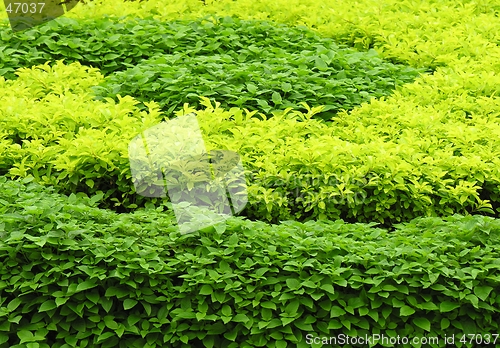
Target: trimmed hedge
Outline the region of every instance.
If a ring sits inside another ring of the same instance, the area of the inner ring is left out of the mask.
[[[247,172],[249,203],[242,214],[252,219],[264,219],[275,223],[285,220],[343,219],[360,222],[378,221],[387,225],[410,220],[418,216],[443,216],[475,212],[495,214],[500,201],[499,189],[500,169],[495,135],[500,127],[493,118],[476,120],[476,124],[470,125],[457,113],[453,119],[443,112],[428,118],[430,106],[426,109],[407,103],[397,106],[414,114],[399,115],[395,124],[388,122],[392,110],[385,100],[374,101],[350,113],[339,113],[332,125],[313,118],[322,107],[309,108],[306,113],[288,109],[269,118],[257,117],[256,113],[234,108],[226,110],[204,98],[199,103],[206,108],[201,111],[186,105],[175,116],[195,112],[208,150],[230,150],[238,153]],[[129,96],[120,99],[118,103],[109,99],[106,103],[93,100],[91,94],[84,92],[104,78],[99,72],[76,63],[66,66],[60,62],[52,67],[46,65],[18,71],[19,77],[16,81],[0,79],[0,109],[4,116],[0,121],[0,172],[13,178],[33,175],[38,182],[57,187],[61,193],[83,192],[90,195],[102,192],[104,196],[101,206],[123,212],[132,210],[149,202],[162,205],[165,200],[145,198],[135,193],[128,155],[128,143],[140,133],[160,123],[164,117],[156,103],[148,103],[148,112],[137,109],[137,101]],[[498,109],[493,100],[485,100],[483,105]],[[370,107],[374,114],[365,114]]]
[[[500,240],[500,221],[484,217],[455,215],[444,220],[433,218],[419,218],[392,231],[361,224],[347,225],[340,220],[308,223],[285,222],[278,226],[236,218],[199,232],[182,236],[174,229],[172,216],[156,210],[148,210],[122,215],[94,208],[95,200],[77,196],[63,197],[26,179],[21,183],[1,177],[0,182],[0,291],[0,347],[55,347],[256,347],[308,347],[306,335],[324,336],[382,334],[389,336],[457,336],[498,332],[500,319],[500,257],[498,247]]]

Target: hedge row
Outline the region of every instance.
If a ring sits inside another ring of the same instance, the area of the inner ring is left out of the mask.
[[[290,110],[268,119],[240,109],[225,110],[202,98],[203,111],[185,105],[175,116],[195,112],[208,150],[230,150],[238,153],[247,172],[249,203],[243,214],[248,217],[276,222],[284,220],[343,219],[347,221],[379,221],[387,225],[412,219],[418,216],[444,216],[456,213],[476,212],[495,214],[500,201],[499,188],[500,175],[498,161],[500,144],[495,145],[499,126],[494,119],[474,118],[474,127],[457,112],[454,119],[443,112],[433,117],[426,115],[433,106],[424,109],[409,103],[398,107],[409,111],[394,123],[390,116],[392,110],[384,100],[374,101],[349,114],[342,113],[335,117],[332,126],[313,118],[322,108],[312,108],[306,113]],[[103,79],[97,71],[75,64],[66,66],[60,63],[52,67],[47,65],[20,71],[16,81],[0,80],[2,118],[0,172],[13,177],[34,176],[38,182],[55,186],[64,193],[83,192],[92,195],[100,191],[104,193],[103,206],[128,211],[149,202],[156,202],[136,194],[133,184],[128,151],[129,142],[140,133],[160,123],[163,118],[156,103],[149,103],[149,111],[138,111],[134,98],[124,97],[117,103],[109,99],[105,103],[93,100],[91,94],[84,92]],[[491,99],[484,99],[483,104],[493,110],[498,108]],[[478,108],[470,100],[462,98],[463,107]],[[372,107],[372,114],[365,115],[365,109]]]
[[[27,179],[20,182],[0,177],[0,288],[2,295],[0,299],[0,347],[164,347],[289,347],[318,347],[322,345],[306,343],[306,335],[330,337],[343,334],[351,337],[378,334],[390,337],[440,337],[456,335],[457,346],[466,346],[457,341],[466,335],[498,333],[500,319],[499,262],[500,223],[490,218],[455,215],[446,219],[422,218],[397,226],[393,232],[363,224],[346,224],[342,221],[287,222],[278,226],[236,218],[199,232],[182,236],[176,232],[171,214],[151,209],[122,215],[95,208],[98,197],[91,199],[76,196],[64,197]],[[432,347],[444,346],[442,341]]]

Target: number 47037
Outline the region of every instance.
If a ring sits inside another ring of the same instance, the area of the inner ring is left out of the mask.
[[[46,3],[9,3],[6,8],[6,12],[9,13],[21,13],[25,14],[30,13],[42,13],[42,10]]]
[[[460,340],[460,342],[465,343],[473,344],[474,343],[481,345],[496,344],[498,337],[499,339],[499,334],[466,334],[468,335],[463,335]]]

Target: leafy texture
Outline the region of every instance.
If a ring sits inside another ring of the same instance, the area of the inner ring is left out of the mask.
[[[270,117],[256,117],[257,113],[234,108],[225,111],[219,104],[214,105],[206,98],[200,98],[202,110],[186,105],[175,113],[176,117],[195,112],[208,150],[229,150],[239,153],[247,173],[249,203],[242,214],[252,219],[264,219],[275,223],[285,220],[343,219],[353,222],[379,221],[387,226],[422,216],[444,216],[476,212],[496,214],[493,209],[500,203],[498,158],[500,145],[495,135],[500,129],[494,118],[479,120],[474,125],[457,117],[440,118],[410,103],[399,106],[408,112],[394,123],[389,123],[386,100],[372,102],[350,113],[342,112],[335,117],[335,126],[313,118],[322,108],[301,104],[308,112],[287,109]],[[18,71],[19,78],[15,81],[0,79],[0,110],[4,116],[0,120],[0,174],[7,174],[13,178],[33,175],[38,182],[53,186],[65,194],[80,192],[92,195],[103,193],[102,207],[124,212],[149,203],[164,204],[166,200],[136,195],[131,176],[128,149],[129,142],[141,132],[160,123],[164,117],[157,103],[147,103],[148,110],[140,111],[134,98],[126,96],[117,100],[98,101],[84,91],[104,80],[99,72],[76,63],[67,66],[59,62],[52,67],[48,64]],[[500,110],[493,100],[483,102],[492,110]]]
[[[499,330],[500,222],[486,217],[419,218],[390,232],[370,224],[345,224],[342,220],[301,223],[288,221],[278,226],[236,218],[227,221],[223,232],[205,230],[183,236],[173,228],[173,215],[153,210],[139,210],[131,214],[120,214],[95,208],[95,200],[78,195],[62,196],[33,182],[31,177],[15,182],[0,176],[0,288],[2,292],[0,333],[5,340],[2,346],[15,346],[24,342],[39,342],[41,347],[59,347],[68,342],[76,346],[115,347],[183,347],[187,344],[198,347],[247,346],[291,344],[305,347],[307,334],[313,332],[323,336],[338,334],[363,336],[392,330],[405,337],[455,335],[456,339],[468,339],[466,335]],[[469,297],[472,291],[479,296]]]
[[[312,106],[325,105],[324,114],[317,114],[326,120],[339,110],[348,110],[371,99],[387,95],[397,86],[413,81],[419,75],[419,70],[386,62],[380,59],[374,51],[363,53],[342,47],[304,27],[292,28],[267,22],[244,21],[234,18],[209,17],[200,21],[178,21],[164,23],[150,19],[130,19],[125,22],[109,18],[76,21],[68,18],[61,18],[25,32],[12,34],[4,31],[0,35],[5,59],[0,60],[0,74],[10,79],[15,78],[14,69],[63,59],[68,63],[77,61],[84,65],[97,68],[110,77],[95,91],[100,98],[130,95],[142,102],[156,101],[168,115],[187,102],[197,106],[200,94],[219,102],[224,107],[243,107],[268,113],[288,107],[303,108],[299,102],[305,102]]]

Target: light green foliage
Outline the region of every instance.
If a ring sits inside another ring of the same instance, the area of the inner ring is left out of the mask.
[[[321,108],[312,109],[306,114],[291,110],[264,121],[235,110],[225,111],[205,100],[206,110],[198,112],[208,142],[214,148],[226,148],[241,153],[251,181],[249,191],[251,204],[247,211],[248,216],[256,216],[276,222],[288,219],[351,218],[361,221],[399,222],[408,221],[416,216],[447,215],[467,209],[490,211],[491,204],[480,197],[480,184],[498,180],[495,152],[498,147],[493,144],[492,135],[484,138],[492,139],[487,143],[472,142],[469,133],[456,131],[458,120],[453,128],[436,120],[425,123],[426,114],[424,109],[412,120],[403,116],[394,123],[400,127],[393,127],[382,109],[378,117],[360,118],[363,108],[386,107],[384,101],[375,101],[351,113],[341,113],[330,125],[312,118]],[[492,122],[484,125],[481,135],[500,131],[499,126]],[[493,202],[497,191],[492,184],[490,194]],[[407,104],[408,111],[413,107]],[[188,108],[182,112],[193,111]],[[464,149],[461,154],[457,149]]]
[[[158,123],[161,119],[157,106],[153,103],[148,111],[140,111],[135,107],[136,101],[130,97],[124,97],[117,103],[110,100],[106,103],[96,101],[87,93],[89,85],[94,85],[103,78],[98,71],[84,67],[77,63],[67,66],[60,62],[52,67],[47,65],[30,69],[21,69],[17,80],[9,82],[0,77],[0,113],[2,117],[0,121],[2,149],[3,155],[0,159],[0,172],[8,174],[13,177],[24,177],[31,173],[38,182],[55,186],[63,192],[85,192],[91,194],[101,191],[105,192],[106,199],[117,201],[120,196],[119,192],[130,192],[131,182],[127,150],[128,142],[140,132]]]
[[[196,111],[209,149],[225,149],[239,153],[248,172],[249,205],[244,213],[248,216],[275,222],[288,219],[304,220],[345,218],[360,221],[379,221],[388,225],[395,222],[408,221],[417,216],[444,215],[469,211],[491,209],[491,202],[498,202],[498,189],[495,183],[498,177],[496,134],[500,129],[493,119],[480,121],[473,128],[458,117],[445,119],[445,113],[436,116],[435,105],[424,108],[415,108],[415,104],[406,104],[399,107],[408,111],[395,118],[391,118],[387,100],[374,101],[349,113],[341,113],[329,124],[313,118],[323,108],[317,107],[305,113],[288,109],[269,118],[235,108],[228,110],[212,105],[206,97],[200,100],[206,110],[197,110],[186,105],[176,116]],[[137,134],[159,123],[162,118],[156,103],[148,104],[149,111],[139,111],[135,106],[138,102],[127,95],[116,104],[110,100],[105,103],[94,101],[90,95],[82,91],[86,86],[103,80],[101,75],[78,64],[68,65],[59,64],[54,67],[33,68],[34,75],[23,69],[17,81],[3,81],[2,111],[3,141],[6,145],[0,168],[12,177],[34,176],[38,181],[55,186],[67,193],[79,191],[91,194],[101,191],[105,193],[104,206],[130,209],[145,203],[147,199],[134,194],[128,160],[128,143]],[[487,190],[487,199],[480,197],[481,183]],[[496,108],[495,104],[485,100],[489,108]],[[372,114],[366,115],[364,110],[372,108]],[[78,75],[85,76],[79,83]]]

